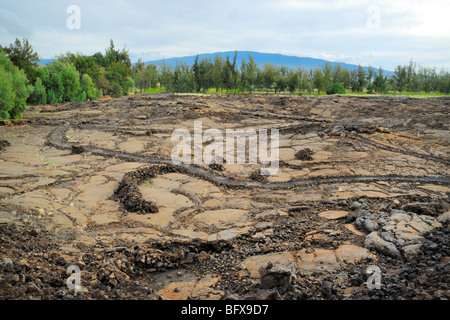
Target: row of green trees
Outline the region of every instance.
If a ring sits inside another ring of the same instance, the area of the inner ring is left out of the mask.
[[[17,39],[8,47],[0,47],[0,119],[16,119],[21,118],[26,105],[55,104],[62,102],[82,102],[88,100],[96,100],[106,94],[118,97],[125,95],[134,87],[134,81],[131,75],[131,63],[127,49],[117,50],[112,40],[104,54],[99,52],[91,56],[69,53],[60,56],[50,64],[44,65],[39,64],[39,56],[26,39],[21,40]]]
[[[352,92],[383,93],[388,91],[431,92],[450,93],[450,75],[448,71],[420,66],[412,61],[408,64],[397,66],[392,76],[385,75],[380,67],[377,71],[371,67],[366,70],[360,66],[354,70],[343,68],[340,64],[332,65],[328,63],[310,70],[300,66],[294,69],[269,63],[259,66],[250,54],[238,64],[237,51],[231,59],[228,55],[225,59],[218,55],[213,59],[196,57],[192,66],[180,61],[173,69],[167,62],[159,66],[144,63],[141,59],[132,66],[127,49],[117,50],[112,40],[104,54],[98,52],[91,56],[70,52],[61,55],[51,63],[46,65],[39,64],[39,56],[26,39],[17,39],[8,47],[0,47],[0,119],[20,119],[27,105],[52,104],[63,102],[82,102],[88,100],[96,100],[105,94],[117,97],[128,94],[133,87],[142,90],[159,87],[164,87],[167,92],[207,92],[214,89],[218,92],[252,92],[256,91],[295,92],[325,92],[329,94]]]
[[[432,92],[450,93],[450,73],[444,70],[437,72],[435,68],[420,67],[412,62],[408,65],[397,67],[393,76],[388,76],[381,68],[377,70],[371,67],[366,70],[359,65],[357,69],[351,70],[342,67],[339,63],[333,66],[329,63],[312,69],[306,69],[300,66],[294,69],[267,63],[259,67],[250,53],[247,62],[244,58],[239,65],[236,60],[237,52],[232,59],[228,55],[225,59],[217,55],[214,59],[206,58],[201,59],[197,56],[192,67],[184,62],[180,62],[173,68],[164,61],[160,66],[146,65],[141,60],[131,68],[137,89],[144,90],[150,88],[154,88],[159,85],[163,87],[169,92],[206,92],[213,88],[217,91],[234,92],[272,91],[279,92],[285,91],[294,92],[325,92],[329,94],[351,92],[384,93],[390,91]]]
[[[411,60],[408,65],[400,65],[395,68],[392,80],[394,86],[394,90],[401,92],[403,91],[412,92],[417,92],[421,91],[428,92],[436,92],[438,91],[442,93],[449,94],[450,92],[450,74],[443,69],[438,73],[435,68],[429,68],[421,66]]]

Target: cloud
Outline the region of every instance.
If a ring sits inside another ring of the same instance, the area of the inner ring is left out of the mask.
[[[13,36],[28,37],[31,33],[31,28],[24,23],[17,15],[9,11],[0,8],[0,29],[4,29],[7,33]]]
[[[412,58],[420,64],[450,67],[450,24],[445,16],[450,10],[448,1],[390,0],[327,0],[311,1],[282,0],[212,1],[201,0],[129,1],[88,1],[84,0],[68,1],[20,1],[4,0],[0,5],[0,36],[6,34],[2,41],[9,41],[11,34],[28,37],[34,48],[44,57],[49,57],[72,50],[90,54],[99,51],[103,52],[109,44],[109,39],[113,39],[118,48],[127,47],[134,61],[141,57],[145,60],[164,58],[208,52],[236,50],[248,50],[334,59],[336,61],[362,63],[392,69],[398,64],[405,64]],[[81,8],[81,30],[68,30],[66,26],[66,8],[73,3]],[[379,9],[379,28],[367,27],[373,11],[368,10],[372,5]]]

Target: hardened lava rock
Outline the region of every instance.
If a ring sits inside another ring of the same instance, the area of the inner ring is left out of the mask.
[[[0,152],[4,150],[3,149],[11,145],[10,144],[8,141],[4,140],[0,140]]]
[[[308,148],[306,148],[299,151],[295,154],[295,158],[299,160],[308,161],[309,161],[313,160],[312,156],[314,153],[314,151]]]
[[[170,165],[156,165],[154,166],[142,168],[125,174],[117,189],[115,191],[115,195],[119,201],[123,204],[126,210],[130,212],[136,212],[141,214],[154,213],[160,212],[155,202],[145,200],[139,190],[139,185],[154,178],[158,175],[163,175],[163,174],[180,172],[183,169]]]

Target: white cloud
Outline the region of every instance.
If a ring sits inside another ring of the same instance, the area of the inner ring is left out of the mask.
[[[31,28],[24,23],[17,15],[12,12],[0,8],[0,28],[7,32],[9,34],[13,35],[26,37],[31,34]]]
[[[23,1],[3,0],[0,4],[0,44],[7,45],[16,37],[28,37],[34,48],[45,58],[69,51],[78,51],[88,54],[104,50],[109,44],[109,39],[114,39],[117,47],[127,47],[133,59],[140,57],[148,60],[208,52],[235,50],[248,50],[325,58],[343,62],[367,64],[392,69],[398,64],[405,64],[412,58],[422,64],[450,67],[450,23],[446,16],[450,10],[450,1],[388,0],[336,0],[302,1],[288,0],[208,1],[204,0],[126,1],[88,1],[84,0],[70,1]],[[66,7],[76,3],[81,9],[81,30],[68,30],[66,26]],[[370,15],[368,8],[375,5],[380,9],[380,29],[371,29],[366,25]]]

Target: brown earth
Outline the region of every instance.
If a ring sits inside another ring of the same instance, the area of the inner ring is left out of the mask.
[[[450,246],[448,224],[450,217],[449,98],[360,97],[354,96],[293,97],[266,95],[159,95],[141,95],[77,104],[30,107],[24,115],[25,121],[3,124],[0,130],[0,299],[362,299],[449,299]],[[203,130],[218,129],[225,135],[225,129],[280,129],[279,169],[276,175],[260,175],[261,164],[212,163],[178,166],[171,163],[171,151],[178,142],[171,141],[173,129],[186,129],[193,134],[194,121],[202,121]],[[71,290],[66,286],[67,268],[76,264],[81,270],[81,290]],[[381,288],[370,289],[371,274],[366,272],[371,264],[381,269]]]

